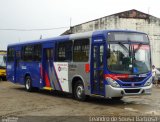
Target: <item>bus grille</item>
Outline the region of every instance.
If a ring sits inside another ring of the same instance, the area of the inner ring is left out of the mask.
[[[128,87],[133,87],[132,84],[124,84],[121,86]],[[143,85],[141,84],[134,84],[134,87],[137,87]]]
[[[128,93],[137,93],[141,90],[139,89],[125,89],[125,92]]]
[[[136,77],[134,78],[118,78],[123,82],[140,82],[144,80],[146,78],[144,77]]]

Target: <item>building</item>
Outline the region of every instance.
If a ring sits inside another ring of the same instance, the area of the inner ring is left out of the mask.
[[[78,33],[83,32],[96,30],[107,29],[120,29],[135,30],[147,33],[149,36],[151,43],[152,62],[157,68],[160,68],[160,18],[155,17],[151,15],[141,12],[137,10],[133,9],[133,10],[126,11],[118,13],[100,18],[80,24],[73,26],[68,30],[61,35],[64,35],[74,33]]]

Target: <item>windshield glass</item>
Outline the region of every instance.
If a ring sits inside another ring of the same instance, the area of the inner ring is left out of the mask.
[[[120,44],[109,44],[109,48],[110,54],[109,58],[107,59],[108,69],[112,72],[118,73],[133,74],[148,73],[146,72],[150,71],[150,52],[149,45],[140,45],[142,44],[133,45],[118,43]]]
[[[4,67],[5,65],[6,67],[6,56],[4,55],[0,55],[0,66]]]
[[[150,56],[150,52],[149,45],[144,45],[138,44],[140,45],[133,45],[133,72],[136,74],[145,73],[151,70]]]

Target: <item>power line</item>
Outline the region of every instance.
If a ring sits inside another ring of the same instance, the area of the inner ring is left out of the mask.
[[[34,29],[22,29],[12,28],[0,29],[0,31],[41,31],[52,30],[61,29],[70,28],[68,27],[58,27],[54,28],[48,28]]]

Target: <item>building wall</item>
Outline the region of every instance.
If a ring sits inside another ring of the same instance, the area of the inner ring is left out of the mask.
[[[149,36],[151,44],[152,62],[157,68],[160,68],[160,19],[157,18],[152,16],[148,16],[148,18],[130,18],[120,17],[117,15],[113,15],[105,17],[99,19],[82,24],[72,27],[71,30],[72,33],[76,33],[90,31],[104,29],[114,29],[135,30],[147,33]]]

